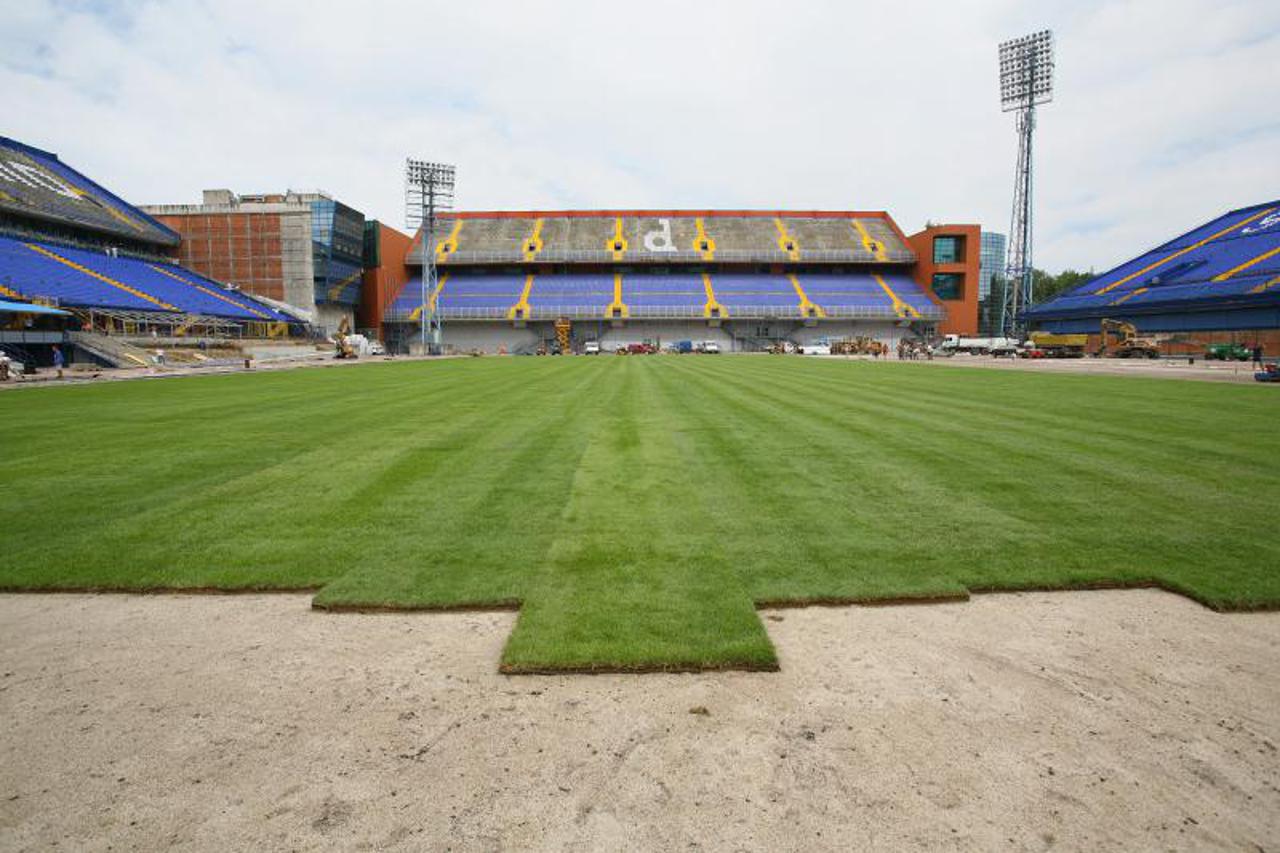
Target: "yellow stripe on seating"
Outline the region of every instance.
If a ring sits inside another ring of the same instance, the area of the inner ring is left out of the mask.
[[[455,222],[447,238],[436,246],[436,253],[438,261],[447,261],[449,256],[456,252],[458,248],[459,236],[465,221],[459,218]]]
[[[1251,294],[1258,294],[1263,293],[1272,288],[1280,284],[1280,276],[1277,276],[1264,283],[1257,285],[1248,292]]]
[[[141,232],[145,229],[142,225],[113,207],[110,203],[100,205],[113,217],[137,231]],[[59,183],[63,183],[79,198],[88,198],[91,204],[100,204],[92,196],[89,192],[73,185],[59,178]]]
[[[887,260],[887,256],[881,243],[875,242],[862,224],[860,220],[855,218],[850,220],[851,224],[860,237],[864,249],[873,255],[876,260],[882,261]]]
[[[798,241],[791,237],[780,217],[775,217],[774,223],[779,235],[777,242],[778,248],[788,254],[789,259],[794,261],[799,259],[800,254]]]
[[[608,318],[625,317],[629,316],[629,311],[622,298],[622,274],[619,272],[614,272],[614,294],[612,303],[608,306],[606,315]],[[619,312],[616,315],[615,310]]]
[[[1213,241],[1244,226],[1264,217],[1272,212],[1277,208],[1269,208],[1257,214],[1219,231],[1190,246],[1152,263],[1133,273],[1107,286],[1095,291],[1095,295],[1105,294],[1140,276]]]
[[[1240,272],[1256,264],[1280,253],[1280,246],[1277,247],[1261,254],[1256,257],[1241,264],[1213,278],[1212,281],[1217,282],[1225,281]]]
[[[703,260],[713,260],[715,252],[715,241],[705,231],[704,221],[702,217],[695,217],[695,223],[696,233],[693,245],[694,251],[701,253]],[[707,245],[705,251],[702,247],[704,243]]]
[[[428,297],[427,304],[434,312],[440,294],[448,279],[450,274],[446,273],[438,279],[437,285]],[[420,305],[410,314],[410,321],[416,321],[421,317],[423,306]]]
[[[161,274],[189,285],[213,297],[252,313],[264,319],[269,320],[273,319],[270,315],[250,305],[239,302],[223,294],[194,282],[156,265],[148,264],[150,268]]]
[[[517,318],[517,313],[521,319],[528,319],[530,315],[530,307],[528,301],[534,281],[534,274],[528,274],[518,303],[509,310],[508,318],[513,320]],[[540,228],[541,220],[538,220]]]
[[[920,315],[918,311],[903,301],[899,297],[881,275],[873,273],[873,278],[881,287],[891,300],[895,312],[899,317],[908,318],[919,318]]]
[[[1148,291],[1150,289],[1146,287],[1140,287],[1123,295],[1119,298],[1110,302],[1108,306],[1114,306],[1119,305],[1125,302],[1129,299],[1139,295]]]
[[[355,272],[331,286],[327,292],[328,301],[336,301],[341,294],[342,290],[344,289],[363,274],[363,270],[358,270]]]
[[[166,310],[182,313],[180,309],[131,286],[90,269],[32,243],[26,243],[25,246],[33,251],[137,297]]]
[[[613,237],[606,242],[606,249],[612,253],[613,260],[618,261],[623,260],[629,244],[623,235],[623,222],[622,217],[616,217],[615,224],[615,231]]]
[[[531,261],[535,259],[536,255],[542,251],[544,245],[541,237],[544,221],[542,218],[536,218],[534,228],[530,236],[525,242],[526,247],[532,247],[531,250],[527,248],[524,252],[524,261]]]
[[[704,308],[704,316],[708,318],[717,317],[723,318],[728,316],[727,310],[718,303],[711,280],[710,274],[705,272],[701,275],[703,282],[705,291],[707,298]]]
[[[787,277],[790,281],[800,301],[801,313],[806,317],[814,316],[819,317],[825,317],[826,315],[823,308],[810,300],[804,290],[795,274],[788,274]]]

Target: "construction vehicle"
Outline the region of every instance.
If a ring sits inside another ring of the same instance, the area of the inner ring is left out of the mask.
[[[1081,358],[1086,354],[1088,339],[1088,334],[1058,334],[1037,331],[1030,333],[1029,339],[1034,349],[1038,350],[1047,358]]]
[[[562,316],[556,320],[554,326],[558,348],[560,354],[572,354],[572,344],[571,337],[572,325],[570,320],[566,317]]]
[[[352,359],[357,358],[357,354],[352,342],[349,339],[351,335],[350,321],[344,316],[341,320],[337,331],[334,336],[335,350],[335,358],[340,359]]]
[[[1020,342],[1013,338],[1003,337],[965,337],[953,334],[947,334],[941,343],[934,348],[935,354],[950,356],[959,353],[965,353],[979,355],[1015,355]]]
[[[1252,356],[1251,350],[1246,346],[1236,343],[1208,344],[1204,355],[1205,360],[1240,361],[1249,361]]]
[[[1159,357],[1159,346],[1153,338],[1140,336],[1136,327],[1127,321],[1105,318],[1101,319],[1101,344],[1098,353],[1099,357],[1113,356],[1120,358],[1147,358],[1154,359]],[[1121,336],[1119,341],[1112,350],[1110,337],[1113,332]]]
[[[829,340],[830,355],[848,355],[873,354],[880,351],[881,344],[878,339],[860,335],[852,338]]]
[[[335,358],[342,359],[355,359],[361,356],[384,355],[385,350],[381,342],[363,334],[351,332],[349,321],[344,317],[340,323],[338,330],[334,337],[335,349]]]

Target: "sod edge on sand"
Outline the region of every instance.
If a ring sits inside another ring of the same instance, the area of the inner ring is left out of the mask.
[[[348,370],[212,376],[165,383],[118,383],[0,395],[6,438],[0,481],[0,512],[14,520],[0,535],[0,589],[315,589],[318,607],[447,609],[520,605],[520,617],[502,658],[507,671],[773,668],[777,658],[755,611],[757,604],[959,598],[973,590],[1158,585],[1219,609],[1270,608],[1280,603],[1280,545],[1265,523],[1280,493],[1280,465],[1273,428],[1280,402],[1267,387],[802,358],[666,356],[628,359],[517,358],[371,364]]]

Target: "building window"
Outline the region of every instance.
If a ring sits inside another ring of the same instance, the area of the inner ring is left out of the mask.
[[[933,264],[946,264],[963,262],[963,238],[958,236],[940,236],[933,239]]]
[[[939,299],[952,301],[964,299],[963,275],[954,273],[935,273],[932,279],[932,290]]]

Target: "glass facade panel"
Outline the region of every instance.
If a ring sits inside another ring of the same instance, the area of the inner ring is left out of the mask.
[[[932,288],[935,295],[942,300],[963,300],[963,275],[954,273],[935,273],[932,279]]]
[[[952,236],[934,237],[933,246],[933,263],[938,264],[944,264],[961,262],[961,238]]]
[[[996,232],[982,231],[981,236],[979,298],[984,300],[991,293],[993,277],[1003,277],[1006,261],[1006,235]]]
[[[365,227],[364,215],[332,199],[321,198],[312,202],[312,230],[315,297],[317,303],[333,303],[353,305],[359,302],[362,281]]]

